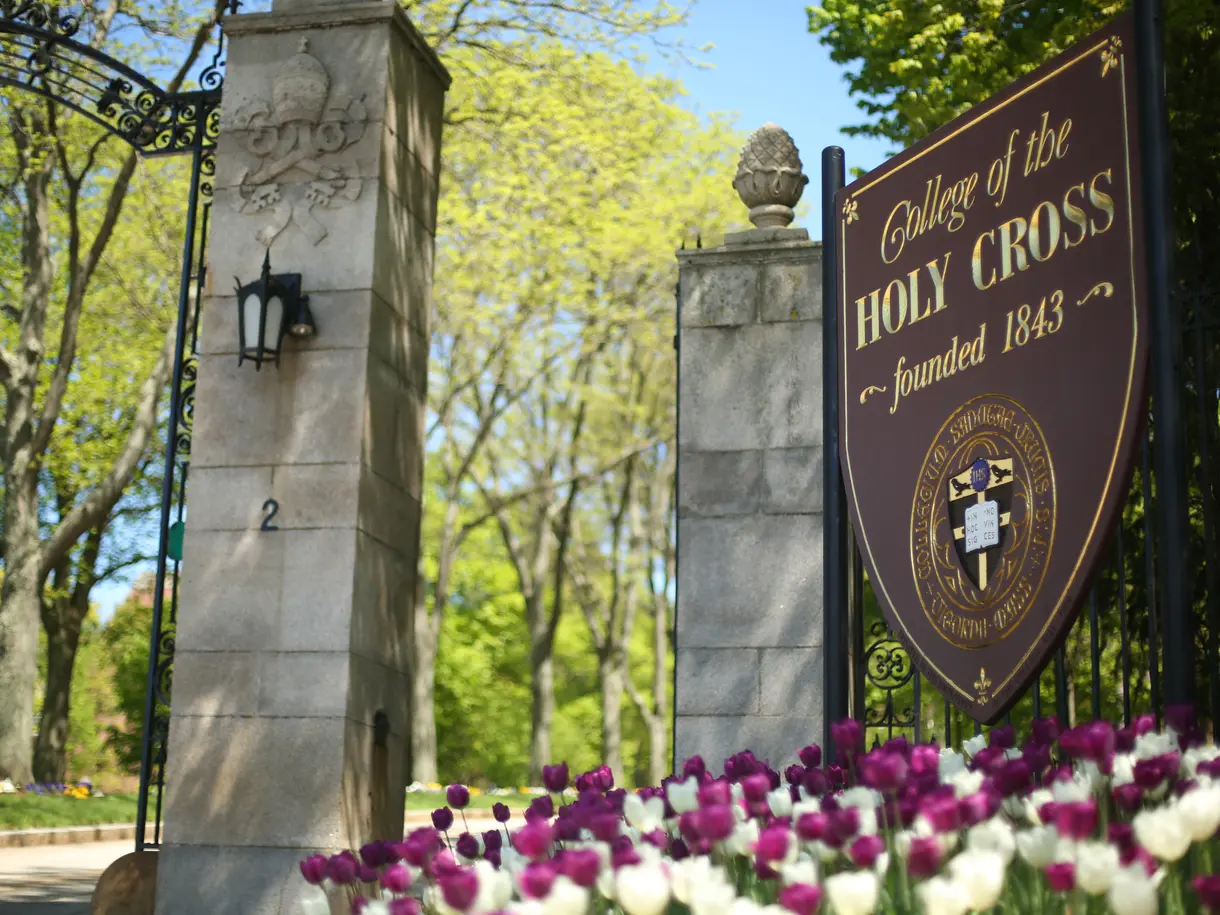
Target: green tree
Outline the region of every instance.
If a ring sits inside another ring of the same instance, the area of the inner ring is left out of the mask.
[[[43,469],[65,409],[81,385],[78,357],[89,342],[80,336],[86,301],[105,274],[139,161],[137,153],[51,101],[9,90],[1,101],[10,139],[0,150],[0,221],[5,235],[20,241],[6,256],[0,278],[7,288],[0,331],[0,379],[4,400],[3,432],[0,436],[0,469],[4,482],[3,531],[4,582],[0,594],[0,695],[0,773],[24,782],[31,777],[33,713],[40,611],[46,579],[79,539],[107,518],[137,470],[153,435],[160,395],[167,380],[174,328],[163,329],[158,354],[139,384],[130,428],[111,465],[75,494],[76,500],[49,533],[39,529],[45,496]],[[210,5],[203,16],[186,16],[178,5],[115,2],[83,10],[78,40],[116,54],[144,57],[146,63],[168,65],[171,92],[181,86],[207,41],[217,10]],[[177,66],[122,36],[132,34],[161,36],[160,52],[177,52]]]

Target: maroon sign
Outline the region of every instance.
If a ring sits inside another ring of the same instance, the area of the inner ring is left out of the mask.
[[[1144,408],[1147,335],[1132,21],[1128,14],[841,191],[837,197],[840,300],[840,446],[849,509],[875,594],[918,666],[954,703],[980,721],[993,722],[1019,697],[1069,630],[1123,500]]]

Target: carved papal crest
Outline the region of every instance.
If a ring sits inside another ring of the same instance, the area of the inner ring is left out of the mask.
[[[301,39],[299,52],[286,62],[273,79],[271,101],[259,100],[239,108],[234,120],[235,130],[244,133],[244,149],[259,160],[256,167],[243,167],[238,175],[239,194],[234,203],[239,213],[263,216],[256,238],[267,247],[292,224],[316,245],[329,235],[319,218],[317,210],[338,209],[356,200],[362,190],[359,164],[339,155],[362,139],[369,117],[362,98],[350,98],[334,91],[328,71],[309,51],[308,38]]]

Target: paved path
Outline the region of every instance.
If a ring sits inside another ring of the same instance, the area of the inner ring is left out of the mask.
[[[88,915],[90,898],[97,880],[111,862],[135,849],[133,841],[0,849],[0,915]]]

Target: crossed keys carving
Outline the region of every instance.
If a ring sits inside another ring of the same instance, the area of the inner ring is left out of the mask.
[[[315,215],[315,209],[338,209],[358,199],[362,186],[357,162],[339,160],[339,155],[361,139],[367,126],[368,114],[362,98],[338,99],[331,97],[329,76],[319,61],[307,53],[307,40],[302,40],[300,52],[287,62],[275,79],[272,104],[263,99],[241,107],[234,118],[234,128],[245,133],[244,149],[262,161],[256,169],[242,168],[237,175],[239,188],[233,206],[241,214],[265,214],[268,218],[255,235],[266,248],[292,223],[316,246],[329,234]],[[308,180],[288,191],[285,179],[293,172],[303,172]]]

